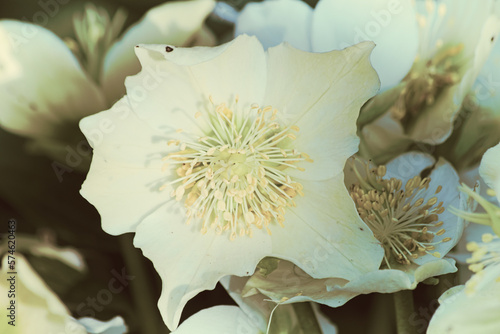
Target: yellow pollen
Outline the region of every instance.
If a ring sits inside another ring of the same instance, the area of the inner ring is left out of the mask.
[[[491,190],[490,188],[486,190],[487,195],[493,197],[497,196],[496,195],[496,193],[492,188]]]
[[[491,242],[494,238],[494,236],[490,233],[486,233],[482,235],[482,242],[487,243]]]

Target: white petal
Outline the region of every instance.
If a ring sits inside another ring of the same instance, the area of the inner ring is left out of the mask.
[[[84,273],[87,269],[85,261],[82,255],[75,249],[71,247],[59,247],[52,243],[49,238],[54,237],[50,233],[46,233],[40,236],[36,236],[28,234],[17,236],[18,244],[16,250],[22,253],[28,254],[32,254],[39,257],[44,257],[56,260],[75,270]],[[8,240],[6,237],[3,242],[0,243],[0,249],[8,249]]]
[[[437,259],[420,266],[413,264],[409,266],[402,265],[396,269],[375,270],[364,274],[350,281],[338,278],[313,279],[289,262],[281,261],[277,269],[266,277],[256,274],[249,279],[244,291],[245,296],[255,292],[256,290],[277,302],[287,297],[285,304],[306,301],[313,301],[333,307],[341,306],[351,299],[361,294],[378,293],[392,293],[402,290],[415,289],[417,284],[430,277],[456,272],[455,261],[451,259]],[[256,298],[254,296],[244,298]],[[300,290],[296,287],[300,286]]]
[[[269,316],[275,306],[272,302],[266,301],[264,296],[259,294],[255,294],[251,296],[242,296],[242,292],[249,278],[250,277],[226,276],[220,280],[221,285],[224,287],[231,297],[252,321],[253,324],[262,331],[266,330],[268,324]]]
[[[437,242],[448,236],[452,240],[435,245],[435,250],[443,256],[447,254],[457,243],[460,239],[462,235],[464,227],[464,220],[451,213],[448,209],[452,207],[464,210],[460,192],[458,190],[459,182],[459,178],[454,168],[447,162],[444,159],[440,158],[429,176],[431,180],[425,197],[426,201],[433,197],[438,186],[442,186],[442,190],[436,195],[438,202],[443,202],[444,212],[439,215],[439,220],[444,222],[441,227],[428,229],[435,232],[443,228],[445,229],[445,233],[440,236],[435,236],[432,242]],[[414,260],[415,263],[422,264],[427,261],[434,260],[430,254],[427,254]]]
[[[459,290],[455,286],[451,292],[446,291],[444,298],[439,299],[441,304],[430,321],[427,333],[432,334],[450,333],[457,334],[479,333],[492,334],[497,334],[500,330],[500,319],[498,315],[500,312],[500,282],[497,280],[500,275],[500,266],[492,266],[485,269],[480,282],[476,287],[475,292],[471,294],[466,294],[466,289]]]
[[[464,221],[447,210],[451,206],[463,210],[462,203],[458,189],[459,183],[459,178],[454,168],[442,158],[436,163],[434,158],[428,154],[417,152],[409,152],[398,157],[390,162],[386,166],[387,170],[385,178],[396,178],[402,180],[403,186],[412,178],[428,168],[433,167],[431,174],[429,176],[431,180],[428,189],[413,199],[413,203],[422,197],[426,202],[435,196],[439,203],[443,201],[444,212],[439,215],[439,220],[444,222],[441,227],[429,228],[430,231],[436,232],[444,227],[446,232],[440,236],[435,236],[432,242],[436,242],[448,237],[452,240],[435,245],[435,251],[444,256],[453,248],[460,239],[464,228]],[[426,254],[415,259],[414,262],[420,265],[436,259],[432,254]],[[440,185],[442,189],[436,196],[435,192]]]
[[[304,2],[296,0],[269,0],[258,3],[247,3],[239,15],[235,24],[235,36],[243,34],[254,35],[258,38],[266,49],[270,47],[275,46],[283,42],[287,42],[296,48],[306,51],[311,51],[310,34],[312,15],[312,8]]]
[[[213,0],[193,0],[186,1],[169,2],[150,9],[140,21],[129,28],[120,41],[114,44],[108,52],[104,61],[102,85],[108,101],[112,103],[125,94],[124,78],[127,76],[140,72],[140,65],[133,52],[134,46],[139,43],[167,43],[179,46],[184,46],[191,42],[201,30],[204,21],[215,5]]]
[[[500,143],[494,147],[489,149],[483,156],[481,163],[479,172],[481,176],[490,188],[491,187],[495,192],[499,202],[500,200]]]
[[[380,77],[382,90],[397,84],[407,73],[411,67],[417,52],[418,40],[418,33],[414,8],[410,0],[397,1],[387,0],[379,0],[367,2],[363,0],[348,1],[322,0],[317,3],[313,16],[312,31],[312,46],[314,52],[321,52],[344,48],[358,43],[362,41],[374,41],[377,45],[371,57],[374,67]]]
[[[498,80],[500,76],[500,43],[496,40],[490,54],[480,72],[472,88],[473,95],[476,99],[477,103],[482,107],[488,108],[493,114],[498,115],[497,107],[500,103],[500,92]]]
[[[192,316],[182,323],[178,329],[172,332],[172,334],[210,334],[233,333],[258,334],[262,332],[255,326],[241,309],[235,306],[215,306],[210,308],[202,310]]]
[[[130,108],[125,98],[115,104],[111,109],[83,119],[80,123],[82,131],[94,148],[94,153],[91,168],[82,187],[81,194],[100,211],[103,228],[106,232],[115,235],[133,231],[136,225],[145,217],[159,206],[171,199],[169,193],[158,191],[170,174],[162,171],[162,163],[161,158],[167,154],[167,141],[161,133],[156,132],[139,119]]]
[[[431,277],[443,275],[448,273],[457,272],[454,259],[436,259],[435,261],[429,262],[422,265],[403,265],[397,269],[387,269],[374,271],[362,276],[358,279],[352,281],[342,286],[337,285],[332,281],[326,283],[328,291],[334,295],[337,290],[340,295],[347,293],[351,293],[356,295],[376,292],[383,293],[393,293],[402,290],[415,289],[417,284]]]
[[[0,72],[0,85],[5,81],[11,80],[19,77],[22,73],[22,68],[20,63],[14,55],[10,46],[10,40],[11,38],[8,33],[4,29],[0,29],[0,43],[3,47],[0,51],[0,65],[1,63]]]
[[[15,268],[17,273],[15,278],[16,292],[16,296],[12,298],[7,298],[10,288],[10,282],[8,280],[12,274],[8,274],[9,267],[7,254],[3,257],[1,274],[3,278],[0,282],[0,291],[3,295],[2,303],[2,307],[11,300],[15,300],[17,315],[15,325],[18,333],[57,333],[71,330],[75,333],[87,334],[82,325],[74,322],[70,315],[69,311],[58,297],[46,284],[41,278],[33,269],[22,255],[16,253]],[[6,318],[0,324],[0,331],[3,333],[12,333],[12,326],[7,323],[12,319]],[[23,314],[30,316],[27,317],[19,316]]]
[[[283,228],[276,227],[272,230],[273,244],[273,256],[288,260],[296,264],[314,278],[337,277],[347,279],[353,279],[362,274],[379,268],[383,254],[382,247],[371,231],[358,216],[353,202],[344,186],[343,173],[327,181],[300,181],[304,187],[305,197],[295,198],[298,207],[287,209]]]
[[[123,334],[127,332],[127,328],[122,317],[115,317],[107,321],[102,321],[91,318],[81,318],[77,321],[84,326],[88,333],[93,334]]]
[[[284,124],[294,124],[301,128],[294,143],[296,150],[309,154],[314,163],[303,162],[297,165],[306,169],[306,173],[295,170],[288,171],[290,175],[309,180],[322,180],[331,178],[343,170],[347,158],[356,152],[359,141],[356,135],[356,121],[361,106],[378,91],[379,84],[377,76],[370,64],[368,58],[373,47],[373,43],[363,43],[343,51],[334,51],[320,55],[301,51],[286,45],[282,45],[269,49],[268,65],[269,71],[265,103],[278,109],[278,117],[281,117]]]
[[[409,152],[404,154],[397,157],[386,164],[386,178],[396,178],[402,180],[404,186],[408,180],[409,180],[415,176],[420,174],[423,170],[430,167],[434,165],[435,159],[431,156],[427,154],[419,152]]]
[[[237,238],[231,242],[227,231],[218,236],[211,228],[204,236],[200,231],[202,226],[200,222],[194,221],[189,225],[185,224],[186,218],[185,209],[178,202],[171,202],[161,207],[142,221],[136,229],[135,246],[141,248],[145,256],[152,261],[163,282],[162,294],[158,303],[159,309],[167,326],[173,331],[177,326],[184,306],[190,299],[203,290],[213,289],[220,278],[227,275],[234,275],[243,276],[252,274],[258,262],[266,255],[271,253],[271,244],[269,236],[264,232],[254,234],[252,238],[246,236]]]
[[[411,139],[405,134],[402,125],[391,117],[390,113],[386,113],[386,114],[374,121],[374,122],[363,127],[361,134],[360,155],[368,159],[373,159],[375,163],[382,164],[393,158],[402,152],[406,151],[412,143]]]
[[[188,132],[201,136],[203,132],[201,123],[203,116],[198,122],[194,116],[198,111],[202,112],[209,108],[215,108],[211,105],[210,98],[215,106],[221,103],[232,103],[238,97],[239,109],[247,111],[252,103],[260,103],[264,95],[266,76],[265,54],[261,45],[255,37],[240,36],[231,42],[215,48],[194,47],[190,48],[179,48],[171,47],[167,53],[165,45],[147,45],[135,49],[143,67],[142,71],[136,76],[127,78],[126,83],[128,95],[130,103],[140,118],[146,120],[151,126],[164,130],[174,130],[189,127]]]
[[[96,112],[104,108],[104,100],[96,86],[83,72],[77,60],[64,43],[53,33],[39,26],[27,23],[3,19],[0,23],[0,29],[10,37],[10,45],[3,46],[4,50],[9,50],[19,63],[22,71],[20,75],[0,83],[0,98],[3,104],[0,114],[0,124],[11,131],[16,133],[34,138],[52,138],[57,135],[57,130],[76,122],[82,117]]]

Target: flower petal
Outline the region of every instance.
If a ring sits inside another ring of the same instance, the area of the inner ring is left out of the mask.
[[[344,48],[358,43],[362,41],[374,41],[377,45],[372,54],[371,58],[375,69],[380,77],[382,90],[397,84],[407,73],[411,67],[417,52],[418,40],[418,33],[414,8],[410,0],[397,1],[387,0],[370,1],[369,5],[363,0],[343,2],[332,0],[322,0],[317,3],[313,16],[312,29],[312,47],[314,52],[321,52]]]
[[[78,322],[84,326],[86,330],[90,333],[111,334],[122,334],[127,333],[127,328],[124,322],[123,318],[118,316],[113,318],[108,321],[102,321],[87,317],[78,319]]]
[[[186,219],[185,208],[174,201],[161,207],[142,221],[137,228],[134,245],[141,248],[145,256],[152,261],[163,282],[163,290],[158,305],[164,320],[168,327],[173,330],[177,327],[182,311],[187,301],[203,290],[212,289],[223,276],[230,275],[244,276],[253,273],[258,261],[271,252],[270,237],[265,233],[254,233],[253,237],[240,237],[232,242],[226,234],[218,235],[211,228],[204,236],[200,231],[202,225],[194,224],[189,226],[184,223]],[[190,246],[185,245],[188,239]]]
[[[404,134],[404,130],[400,123],[392,118],[390,114],[386,112],[386,114],[374,121],[374,122],[363,127],[360,135],[361,139],[360,148],[360,155],[368,159],[373,159],[375,163],[380,164],[386,163],[388,161],[407,151],[412,143],[411,139],[406,135]]]
[[[161,133],[156,132],[139,119],[130,108],[125,97],[107,111],[96,114],[83,119],[80,123],[81,129],[93,147],[94,151],[91,168],[81,190],[82,195],[100,211],[103,229],[108,233],[115,235],[128,232],[132,232],[138,223],[162,204],[170,200],[170,194],[161,194],[159,189],[168,173],[162,171],[162,163],[161,158],[167,153],[166,142]],[[125,206],[129,210],[122,210]],[[134,136],[129,135],[133,132]]]
[[[451,213],[447,208],[453,207],[465,210],[464,203],[458,190],[459,182],[459,178],[454,168],[448,163],[444,159],[440,158],[434,167],[430,175],[431,180],[424,199],[428,200],[433,197],[437,188],[441,185],[442,189],[436,196],[440,202],[443,202],[444,212],[439,215],[439,220],[443,222],[442,226],[434,229],[434,233],[441,229],[445,229],[445,233],[441,236],[435,236],[433,242],[437,242],[445,238],[452,238],[447,242],[443,242],[435,245],[435,251],[444,256],[457,244],[461,237],[465,226],[464,220]],[[420,264],[433,260],[432,255],[427,254],[414,260],[415,263]]]
[[[500,142],[499,144],[488,150],[483,156],[480,167],[479,172],[481,176],[490,188],[491,187],[495,192],[498,200],[500,203]]]
[[[216,306],[206,309],[201,310],[183,322],[179,328],[171,333],[174,334],[209,334],[232,333],[238,333],[259,334],[261,332],[251,321],[241,309],[235,306],[225,306]]]
[[[16,285],[16,303],[18,308],[29,314],[29,317],[19,317],[15,323],[19,333],[32,333],[36,332],[49,333],[63,331],[70,320],[70,314],[67,308],[56,295],[33,269],[22,255],[16,253],[16,261],[15,265],[17,274],[15,285]],[[4,278],[0,283],[0,291],[3,295],[2,306],[5,306],[4,302],[8,303],[7,295],[10,288],[10,284],[9,280]],[[3,277],[9,278],[8,271],[9,265],[6,254],[2,260],[2,268],[1,273]],[[7,321],[0,322],[0,330],[4,333],[11,332],[12,326],[9,325]],[[82,327],[77,324],[70,324],[78,328]]]
[[[439,300],[441,304],[430,321],[427,333],[432,334],[448,333],[463,334],[475,332],[482,333],[490,333],[492,334],[500,332],[500,321],[498,315],[500,311],[500,283],[498,279],[500,275],[500,266],[492,266],[485,269],[480,281],[473,294],[467,294],[467,289],[459,290],[459,287],[454,287],[447,291]]]
[[[404,154],[397,157],[386,164],[386,169],[387,171],[385,177],[390,179],[391,178],[396,178],[402,180],[404,186],[408,180],[419,174],[424,170],[431,167],[436,163],[435,159],[431,156],[427,154],[419,152],[409,152]]]
[[[22,74],[22,69],[21,65],[14,55],[10,46],[10,37],[8,33],[4,29],[0,29],[0,44],[3,46],[0,52],[0,64],[2,65],[0,69],[0,85],[5,81],[14,79],[18,77]]]
[[[296,164],[306,169],[306,173],[296,170],[290,171],[289,175],[309,180],[323,180],[331,178],[343,170],[347,158],[356,152],[359,141],[356,135],[356,122],[361,106],[379,89],[379,82],[376,74],[371,66],[368,58],[374,43],[362,43],[342,51],[334,51],[318,55],[298,50],[286,44],[269,49],[268,65],[269,71],[265,103],[277,108],[284,124],[296,124],[300,130],[294,143],[296,150],[309,154],[314,163],[305,162]]]
[[[310,29],[312,17],[312,8],[304,2],[296,0],[272,0],[258,3],[247,3],[239,15],[235,24],[235,36],[243,34],[254,35],[260,40],[265,49],[275,46],[283,42],[287,42],[296,48],[306,51],[311,51],[310,38]]]
[[[179,46],[185,46],[194,40],[201,31],[203,23],[215,5],[213,0],[194,0],[190,1],[179,1],[166,3],[150,9],[140,21],[129,28],[120,41],[116,42],[110,49],[105,57],[103,71],[102,85],[108,101],[112,103],[125,94],[125,87],[123,83],[126,76],[137,74],[140,70],[140,65],[133,52],[134,46],[138,43],[167,43]]]
[[[136,48],[137,55],[144,69],[138,75],[127,78],[126,83],[129,101],[139,117],[158,129],[167,130],[174,130],[189,127],[190,132],[201,136],[203,132],[201,126],[202,118],[197,122],[194,116],[199,111],[204,111],[221,103],[230,103],[238,99],[238,104],[241,110],[248,111],[251,104],[261,102],[264,95],[266,74],[265,55],[261,45],[255,37],[240,36],[231,42],[214,48],[205,48],[201,47],[185,48],[168,47],[168,52],[165,45],[149,45]],[[166,101],[165,105],[158,105],[156,101]],[[164,109],[165,113],[158,112],[159,108]],[[168,100],[164,97],[168,91]]]
[[[95,84],[84,74],[77,60],[62,40],[51,32],[39,26],[28,23],[10,20],[1,20],[0,29],[10,37],[10,44],[2,47],[11,52],[21,66],[21,74],[8,80],[0,83],[0,99],[4,102],[0,115],[0,124],[12,132],[33,138],[53,138],[69,124],[75,123],[82,117],[96,112],[104,108],[104,100]]]
[[[403,267],[405,271],[396,269],[385,269],[368,272],[350,281],[338,278],[314,279],[288,261],[281,261],[277,269],[265,277],[257,273],[249,279],[243,291],[244,298],[254,298],[254,293],[259,292],[277,302],[287,299],[283,304],[308,301],[313,301],[333,307],[339,307],[360,294],[379,293],[392,293],[402,290],[415,289],[418,283],[430,277],[456,272],[455,261],[451,259],[440,259],[436,261],[427,263],[421,266],[413,265],[409,267]]]
[[[276,228],[272,230],[273,244],[273,256],[288,260],[296,264],[314,278],[337,277],[347,279],[352,279],[366,272],[377,269],[380,265],[383,254],[382,247],[371,231],[358,216],[353,202],[349,196],[343,182],[343,172],[334,178],[324,181],[300,181],[304,187],[305,197],[295,198],[297,206],[293,208],[288,209],[283,228]]]

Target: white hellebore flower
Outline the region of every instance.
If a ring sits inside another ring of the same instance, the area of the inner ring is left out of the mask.
[[[350,280],[338,278],[315,279],[288,261],[280,261],[277,269],[267,275],[255,274],[248,282],[243,290],[243,297],[247,297],[259,292],[277,301],[286,298],[286,303],[306,301],[314,301],[334,307],[340,306],[356,296],[375,292],[382,293],[389,293],[416,288],[417,284],[431,277],[442,275],[456,271],[455,260],[443,258],[459,240],[464,226],[463,220],[450,213],[446,208],[451,205],[457,207],[464,204],[457,189],[458,177],[452,166],[442,160],[436,161],[431,157],[421,153],[408,153],[397,158],[386,165],[360,171],[354,163],[352,175],[347,175],[346,183],[351,185],[351,195],[357,206],[360,215],[384,247],[385,255],[378,269]],[[242,280],[236,276],[233,280]]]
[[[34,24],[11,20],[0,20],[0,40],[7,39],[0,51],[0,73],[7,72],[13,74],[6,77],[0,77],[0,98],[3,104],[0,113],[0,126],[14,133],[33,139],[36,146],[59,161],[66,161],[69,167],[83,170],[89,166],[77,161],[89,156],[88,152],[81,144],[82,138],[77,126],[78,121],[83,117],[108,108],[125,93],[124,78],[140,71],[140,65],[134,55],[133,50],[136,43],[171,43],[177,45],[213,45],[213,39],[202,23],[214,7],[214,2],[210,0],[196,0],[192,1],[171,2],[153,8],[137,23],[128,29],[116,43],[125,18],[121,11],[111,20],[105,11],[89,6],[83,15],[75,18],[75,32],[77,41],[68,41],[68,45],[52,32]],[[79,55],[80,60],[72,53],[71,48]]]
[[[15,266],[11,269],[12,257],[5,255],[2,260],[0,288],[0,303],[2,310],[6,310],[7,315],[0,323],[0,332],[17,334],[26,333],[40,333],[109,334],[117,334],[126,333],[127,329],[121,317],[116,317],[106,322],[99,321],[91,318],[74,319],[67,308],[57,296],[31,267],[23,256],[16,254]],[[16,274],[11,274],[14,267]]]
[[[268,0],[260,3],[248,3],[241,12],[235,23],[235,36],[244,33],[257,36],[265,47],[273,46],[285,41],[302,50],[317,52],[323,52],[347,47],[363,41],[374,41],[377,46],[372,53],[371,60],[375,69],[380,77],[382,90],[397,84],[406,74],[411,67],[416,54],[418,42],[418,35],[415,9],[409,0],[374,0],[370,1],[362,0],[341,1],[335,0],[320,0],[314,10],[301,0]]]
[[[92,165],[81,192],[101,213],[103,230],[113,235],[136,231],[135,243],[152,261],[163,280],[163,293],[159,302],[159,308],[168,327],[173,330],[177,327],[182,309],[188,300],[202,290],[212,289],[220,278],[226,275],[251,275],[262,257],[273,256],[287,259],[297,264],[314,277],[340,277],[351,279],[376,267],[383,255],[378,243],[359,218],[343,184],[343,169],[346,159],[357,150],[356,119],[361,105],[378,90],[378,77],[368,61],[373,43],[363,43],[341,52],[313,54],[297,50],[285,44],[265,52],[256,38],[241,36],[229,43],[215,48],[180,48],[162,45],[138,45],[136,52],[143,68],[139,75],[126,79],[127,95],[109,110],[81,120],[80,127],[95,150]]]

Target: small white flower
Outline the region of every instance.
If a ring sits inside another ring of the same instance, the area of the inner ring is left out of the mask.
[[[81,128],[94,148],[92,166],[80,193],[100,211],[104,231],[113,234],[136,232],[134,243],[152,260],[163,281],[163,293],[159,302],[159,308],[168,327],[175,330],[185,303],[200,291],[213,288],[218,280],[225,275],[251,275],[258,261],[266,256],[282,257],[296,263],[314,277],[342,277],[351,279],[376,267],[382,257],[380,246],[357,215],[343,183],[343,170],[346,159],[356,151],[358,142],[355,123],[360,106],[378,90],[378,79],[368,59],[373,43],[363,43],[345,50],[322,54],[311,54],[283,45],[265,51],[255,37],[240,36],[231,42],[215,48],[179,48],[162,45],[142,45],[135,50],[143,67],[139,74],[126,80],[128,94],[109,110],[81,120]]]
[[[8,310],[7,315],[0,323],[0,332],[5,333],[66,333],[85,334],[89,333],[100,334],[117,334],[126,333],[127,329],[121,317],[116,317],[108,321],[104,322],[89,318],[75,319],[71,317],[71,313],[57,296],[31,267],[22,255],[16,254],[15,265],[16,273],[12,275],[9,262],[13,259],[5,255],[2,260],[2,268],[0,272],[2,279],[0,283],[0,298],[2,309]],[[14,304],[14,318],[9,317],[11,311],[7,308]],[[12,283],[14,284],[15,296],[9,297]],[[7,323],[14,320],[15,327]]]

